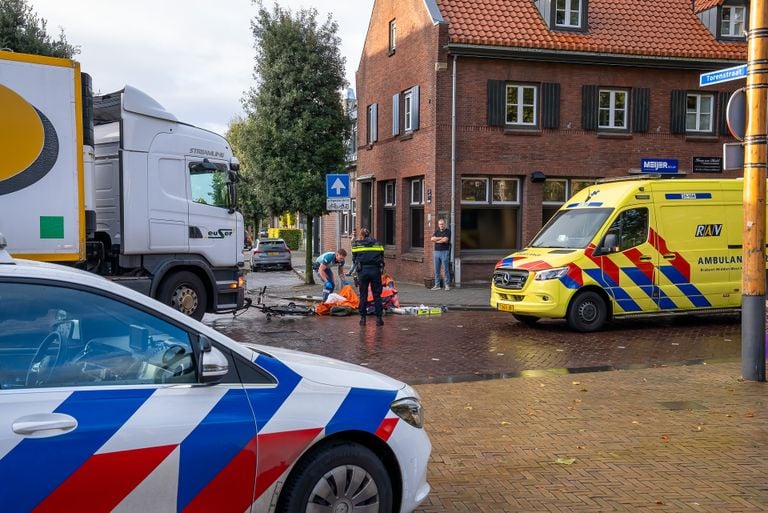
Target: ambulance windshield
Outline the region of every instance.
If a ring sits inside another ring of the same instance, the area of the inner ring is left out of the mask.
[[[574,209],[560,210],[545,226],[531,243],[529,247],[550,248],[585,248],[594,238],[597,232],[604,223],[612,211],[612,208],[580,208]]]

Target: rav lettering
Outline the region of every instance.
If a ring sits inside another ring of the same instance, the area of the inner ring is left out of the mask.
[[[706,225],[698,225],[696,230],[695,237],[720,237],[722,230],[722,224],[708,224]]]

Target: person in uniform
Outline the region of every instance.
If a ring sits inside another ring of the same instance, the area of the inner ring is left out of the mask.
[[[383,310],[381,297],[382,289],[382,281],[381,277],[384,266],[384,248],[377,240],[371,237],[368,229],[362,228],[360,232],[360,239],[353,241],[352,246],[352,252],[353,262],[352,271],[356,271],[358,275],[360,301],[359,305],[360,325],[365,325],[368,305],[368,290],[370,286],[373,295],[377,327],[383,325]]]

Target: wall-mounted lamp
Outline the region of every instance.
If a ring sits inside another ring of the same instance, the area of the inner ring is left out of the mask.
[[[432,191],[430,187],[427,191],[427,203],[431,203],[432,201]]]
[[[532,183],[541,183],[545,182],[546,178],[546,176],[543,172],[539,171],[535,171],[530,174],[530,179]]]

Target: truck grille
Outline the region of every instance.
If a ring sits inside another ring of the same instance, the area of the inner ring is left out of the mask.
[[[511,290],[521,290],[524,286],[529,276],[529,272],[524,270],[511,270],[499,269],[494,272],[493,279],[494,285],[499,288]]]

